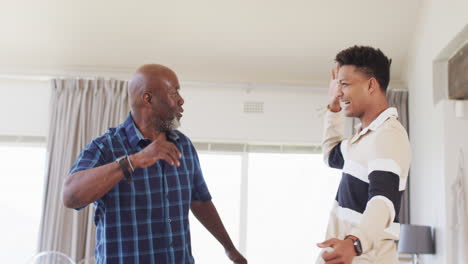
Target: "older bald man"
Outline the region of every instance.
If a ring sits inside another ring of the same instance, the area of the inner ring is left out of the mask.
[[[129,88],[131,111],[124,123],[115,128],[111,128],[103,135],[91,141],[81,153],[71,169],[63,189],[63,199],[65,207],[80,209],[93,202],[96,206],[95,221],[97,228],[95,255],[96,263],[118,263],[122,264],[137,263],[152,263],[183,264],[194,263],[191,248],[188,214],[190,208],[198,219],[224,247],[227,255],[233,263],[247,263],[246,259],[236,250],[211,200],[211,196],[203,177],[196,150],[188,137],[177,130],[183,111],[184,100],[179,93],[180,87],[176,74],[166,66],[152,64],[140,67],[130,81]]]

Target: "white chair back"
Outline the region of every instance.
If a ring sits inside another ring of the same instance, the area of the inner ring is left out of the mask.
[[[43,252],[40,252],[34,256],[27,262],[25,263],[30,264],[76,264],[72,259],[63,253],[56,251],[47,251]]]

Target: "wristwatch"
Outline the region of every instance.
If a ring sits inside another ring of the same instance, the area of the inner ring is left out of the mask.
[[[115,162],[119,164],[120,168],[122,171],[124,175],[125,180],[129,183],[133,182],[132,181],[131,173],[133,172],[133,167],[130,163],[128,156],[124,156],[117,158]]]
[[[352,235],[349,235],[345,237],[345,239],[349,239],[353,241],[353,245],[357,256],[360,256],[363,252],[361,243],[359,239],[359,238],[356,237]]]

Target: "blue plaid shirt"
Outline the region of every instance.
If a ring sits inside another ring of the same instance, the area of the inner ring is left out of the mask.
[[[150,264],[180,264],[195,263],[191,251],[189,220],[190,201],[207,201],[212,199],[204,180],[195,148],[187,136],[178,131],[172,131],[167,134],[168,140],[175,144],[182,155],[180,167],[172,166],[161,160],[149,167],[135,170],[132,175],[133,183],[122,180],[100,199],[94,202],[95,206],[95,212],[94,221],[97,226],[95,256],[96,263],[112,263],[129,264],[133,263]],[[141,150],[149,144],[150,140],[143,138],[140,132],[136,127],[130,113],[125,122],[117,127],[109,129],[105,134],[91,141],[81,153],[72,168],[71,173],[104,165],[114,161],[121,156],[133,154]]]

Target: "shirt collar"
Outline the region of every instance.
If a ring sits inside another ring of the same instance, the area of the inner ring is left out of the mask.
[[[151,141],[151,140],[144,138],[141,132],[136,126],[131,114],[130,112],[123,124],[130,144],[133,148],[143,143],[143,147],[144,146],[148,145]],[[172,140],[172,141],[176,141],[179,139],[179,135],[177,134],[175,130],[174,131],[170,131],[166,133],[168,138]]]
[[[378,129],[385,121],[391,117],[395,117],[398,118],[398,114],[397,109],[393,107],[389,107],[384,111],[365,128],[363,129],[352,138],[351,143],[353,143],[359,139],[360,137],[364,135],[370,130],[374,131]],[[358,132],[362,127],[362,123],[359,123],[355,128]]]

